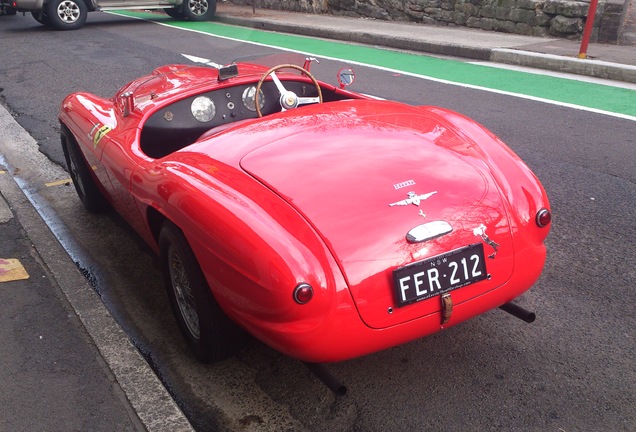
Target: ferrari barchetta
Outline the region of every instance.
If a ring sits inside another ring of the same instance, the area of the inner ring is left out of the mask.
[[[541,274],[547,254],[544,243],[551,224],[551,210],[545,190],[523,161],[495,135],[471,119],[447,109],[382,100],[347,89],[356,77],[351,67],[339,70],[336,86],[316,79],[311,70],[311,57],[298,62],[282,62],[273,66],[252,59],[223,66],[173,64],[164,66],[124,86],[109,100],[83,91],[66,96],[60,108],[61,140],[71,179],[84,206],[95,213],[114,207],[159,256],[170,301],[184,337],[200,361],[215,361],[233,354],[243,330],[284,354],[311,363],[334,362],[362,356],[432,334],[498,307],[530,322],[534,315],[511,301],[529,289]]]

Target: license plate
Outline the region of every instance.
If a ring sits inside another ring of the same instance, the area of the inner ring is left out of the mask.
[[[469,285],[487,278],[486,264],[484,259],[483,244],[478,243],[399,268],[393,271],[394,287],[397,306],[399,307],[423,300]]]

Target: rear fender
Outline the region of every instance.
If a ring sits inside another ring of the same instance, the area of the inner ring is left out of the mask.
[[[183,231],[199,262],[215,298],[226,314],[254,334],[270,324],[293,323],[294,328],[309,328],[317,326],[338,303],[336,299],[343,295],[351,305],[351,298],[343,278],[328,249],[303,218],[277,196],[238,170],[220,163],[202,170],[179,162],[166,162],[149,169],[139,169],[134,176],[133,193],[140,202],[155,209],[178,226]],[[314,289],[314,297],[308,304],[300,305],[293,300],[293,290],[299,283],[309,283]],[[176,158],[187,160],[187,152],[179,152]]]
[[[515,231],[521,230],[531,233],[530,237],[535,245],[544,241],[549,232],[549,228],[539,228],[536,223],[536,215],[542,208],[551,209],[546,192],[538,179],[526,164],[507,145],[491,132],[473,120],[460,114],[437,107],[419,107],[428,113],[437,116],[439,122],[449,126],[462,140],[458,142],[456,151],[465,153],[466,155],[480,158],[487,166],[505,198],[504,202],[507,206],[511,227]],[[516,240],[515,247],[522,246]],[[529,237],[525,236],[517,240]]]

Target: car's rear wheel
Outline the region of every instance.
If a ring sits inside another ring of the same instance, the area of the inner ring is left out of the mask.
[[[83,0],[51,0],[48,4],[47,14],[51,25],[57,29],[62,30],[72,30],[80,28],[85,22],[87,18],[88,9]]]
[[[202,271],[194,254],[181,230],[167,220],[160,231],[159,242],[163,272],[169,299],[181,331],[198,360],[205,363],[213,361],[220,361],[234,354],[241,345],[245,335],[242,330],[225,315],[217,303],[206,281]]]
[[[67,129],[63,127],[61,134],[61,143],[69,174],[79,197],[85,208],[92,213],[103,213],[109,206],[108,202],[100,190],[92,176],[89,166],[83,156],[75,139]]]
[[[183,13],[177,8],[164,8],[164,12],[169,16],[175,19],[183,19],[184,17]]]
[[[183,9],[183,16],[188,19],[192,21],[206,21],[211,19],[214,17],[216,10],[216,0],[184,0]]]

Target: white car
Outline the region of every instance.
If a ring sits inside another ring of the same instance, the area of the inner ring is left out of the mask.
[[[42,24],[51,26],[60,30],[72,30],[80,28],[85,22],[89,11],[98,11],[130,9],[162,9],[173,18],[182,18],[194,21],[205,21],[211,19],[216,13],[216,0],[0,0],[0,4],[4,7],[23,12],[30,12],[35,19]]]

